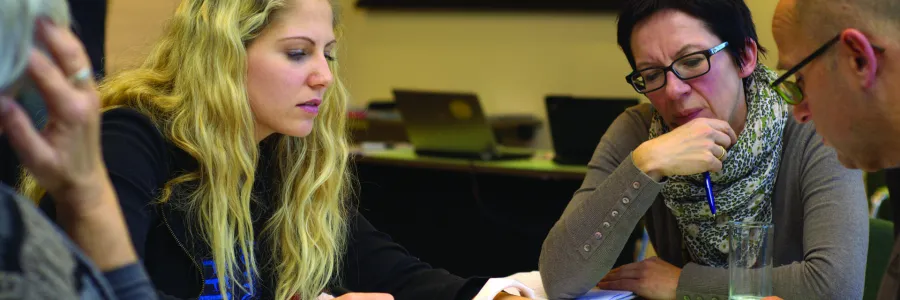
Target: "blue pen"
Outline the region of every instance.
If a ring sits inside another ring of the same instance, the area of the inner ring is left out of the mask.
[[[715,215],[716,213],[715,202],[713,193],[711,177],[709,172],[704,172],[705,181],[707,196],[708,204],[710,208],[712,214]]]

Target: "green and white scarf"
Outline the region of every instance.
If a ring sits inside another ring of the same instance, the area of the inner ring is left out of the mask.
[[[790,112],[790,106],[783,102],[769,85],[778,75],[760,63],[744,85],[748,110],[745,126],[724,162],[722,171],[711,174],[717,209],[716,218],[711,214],[706,199],[704,179],[702,174],[669,177],[662,193],[665,203],[676,218],[683,235],[685,245],[694,262],[708,266],[728,267],[728,242],[727,229],[729,220],[772,222],[772,195],[782,155],[782,137]],[[650,140],[671,131],[657,111],[653,109],[653,117],[649,134]]]

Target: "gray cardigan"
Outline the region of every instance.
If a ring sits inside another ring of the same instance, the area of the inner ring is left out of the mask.
[[[727,299],[729,276],[727,269],[704,266],[692,262],[682,251],[682,235],[675,218],[662,200],[661,191],[666,182],[657,183],[634,166],[631,156],[633,150],[647,140],[651,117],[649,104],[642,104],[629,109],[618,117],[604,135],[589,165],[587,176],[544,242],[539,264],[544,286],[550,299],[570,299],[583,294],[595,285],[611,268],[633,229],[644,215],[651,241],[660,258],[682,269],[677,289],[677,299]],[[800,124],[791,119],[784,129],[783,154],[775,187],[772,208],[775,227],[773,282],[775,294],[785,299],[862,299],[868,239],[868,213],[861,172],[842,167],[832,149],[824,145],[811,124]]]

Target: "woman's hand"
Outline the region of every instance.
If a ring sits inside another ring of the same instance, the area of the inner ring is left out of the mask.
[[[37,36],[47,47],[52,59],[37,50],[32,50],[27,71],[28,75],[38,89],[46,105],[49,117],[43,132],[38,132],[22,108],[10,99],[2,99],[0,124],[23,165],[59,204],[65,206],[69,212],[78,213],[86,212],[97,205],[108,183],[106,170],[103,163],[99,140],[100,130],[99,100],[91,74],[90,62],[79,40],[68,29],[60,28],[44,20],[38,22]]]
[[[737,136],[728,123],[720,120],[700,118],[696,119],[654,139],[646,141],[633,151],[632,159],[636,167],[658,182],[665,177],[676,175],[691,175],[709,171],[714,172],[721,170],[722,162],[719,158],[725,159],[726,150],[737,142]]]
[[[618,268],[611,270],[597,285],[600,289],[609,290],[624,290],[633,292],[642,297],[649,299],[675,299],[677,287],[681,272],[681,269],[670,264],[656,257],[652,257],[642,261],[624,265]]]
[[[336,298],[333,300],[393,300],[394,298],[390,294],[380,293],[349,293]]]
[[[56,201],[58,222],[101,270],[108,271],[137,261],[117,199],[103,162],[100,144],[100,123],[99,100],[91,74],[91,65],[82,45],[69,29],[58,27],[42,19],[37,26],[37,38],[45,44],[53,59],[36,50],[32,50],[27,72],[42,96],[47,108],[49,120],[42,132],[37,131],[23,109],[9,98],[0,99],[0,129],[4,132],[23,165]]]

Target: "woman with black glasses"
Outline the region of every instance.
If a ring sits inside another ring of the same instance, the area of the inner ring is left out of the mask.
[[[729,220],[774,223],[773,293],[786,299],[862,299],[868,235],[867,208],[860,172],[843,169],[832,150],[824,146],[812,125],[796,123],[790,116],[790,107],[771,86],[777,75],[757,61],[764,48],[759,45],[749,9],[742,0],[628,0],[618,18],[618,41],[633,70],[624,80],[652,102],[628,109],[612,124],[598,146],[584,182],[545,241],[540,260],[540,272],[550,299],[575,298],[597,285],[600,289],[628,290],[648,299],[727,299],[729,287],[727,229]],[[610,270],[629,235],[643,216],[657,257]],[[704,175],[710,173],[715,211],[707,201]]]

